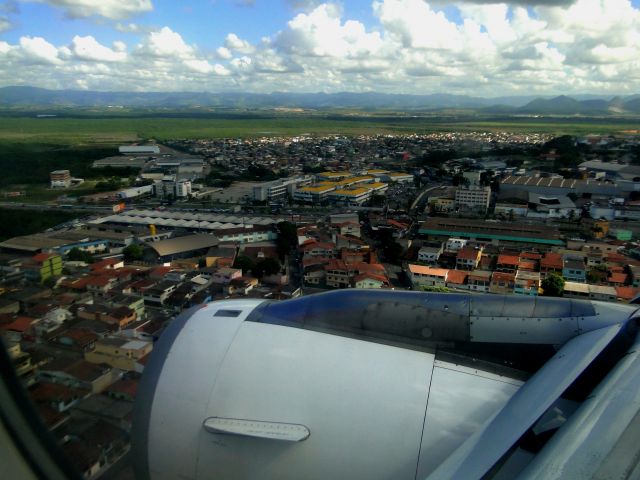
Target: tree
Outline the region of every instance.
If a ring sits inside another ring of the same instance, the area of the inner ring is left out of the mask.
[[[548,274],[542,282],[543,295],[545,296],[558,297],[562,296],[563,290],[565,285],[565,281],[563,277],[556,273],[553,272]]]
[[[392,241],[384,247],[384,254],[387,260],[392,263],[399,263],[401,258],[404,253],[403,247],[396,241]]]
[[[239,255],[236,259],[234,263],[234,268],[238,268],[242,270],[243,274],[244,275],[251,271],[255,270],[255,264],[253,260],[249,257],[245,255]]]
[[[290,222],[284,221],[277,224],[278,236],[276,243],[279,257],[282,259],[297,245],[297,229],[296,225]]]
[[[254,270],[254,274],[259,278],[265,275],[272,275],[276,274],[281,271],[281,267],[280,263],[276,258],[268,257],[257,261]]]
[[[143,247],[138,244],[131,244],[126,247],[123,250],[124,257],[126,261],[138,261],[142,259],[143,255]]]
[[[77,247],[73,247],[67,254],[67,260],[72,261],[80,261],[88,263],[94,263],[94,256],[89,253],[81,250]]]

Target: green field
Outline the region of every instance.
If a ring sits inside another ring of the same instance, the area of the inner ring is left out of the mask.
[[[337,115],[304,114],[274,115],[236,115],[212,116],[202,115],[196,118],[177,118],[170,116],[93,117],[73,118],[67,117],[45,118],[21,117],[0,117],[0,145],[9,143],[41,143],[57,145],[107,146],[147,139],[165,140],[183,138],[225,138],[299,135],[303,134],[324,135],[334,134],[351,135],[391,133],[399,134],[422,133],[445,131],[499,131],[566,134],[613,133],[640,128],[640,122],[632,119],[542,118],[520,117],[452,117],[433,116],[411,117],[406,116],[349,114]]]

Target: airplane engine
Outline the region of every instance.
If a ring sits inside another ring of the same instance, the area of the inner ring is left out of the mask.
[[[619,405],[628,397],[613,397],[629,372],[640,368],[635,352],[636,333],[635,306],[556,298],[385,291],[341,290],[284,301],[226,300],[193,307],[172,322],[156,344],[142,378],[135,407],[132,437],[133,458],[138,478],[165,479],[321,479],[512,478],[545,472],[544,478],[592,478],[574,475],[579,458],[605,461],[638,409],[638,405],[614,426],[604,418],[599,431],[584,431],[588,412],[610,404],[610,415],[620,415]],[[599,434],[592,447],[572,448],[570,439]],[[637,398],[640,382],[626,382],[626,396]]]

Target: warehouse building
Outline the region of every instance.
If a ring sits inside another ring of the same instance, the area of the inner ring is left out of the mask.
[[[503,223],[464,219],[442,218],[431,218],[420,225],[419,234],[430,239],[445,239],[452,237],[490,242],[495,244],[521,246],[527,245],[539,248],[565,245],[557,229],[547,226],[516,224],[509,222]]]

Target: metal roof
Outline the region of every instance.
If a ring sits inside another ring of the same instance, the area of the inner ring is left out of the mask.
[[[208,234],[195,234],[193,235],[179,237],[148,243],[148,245],[158,253],[160,257],[181,253],[217,246],[220,242],[216,236]]]

